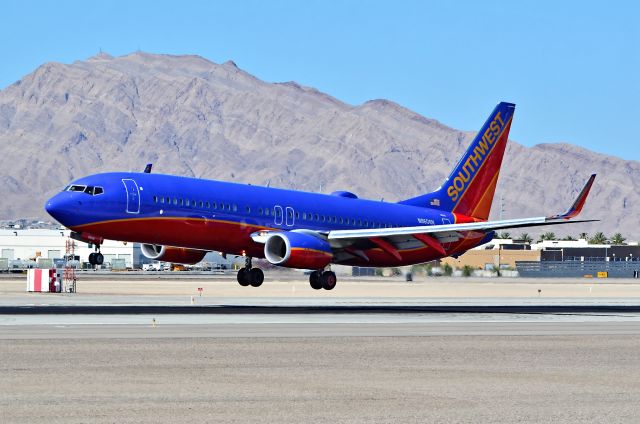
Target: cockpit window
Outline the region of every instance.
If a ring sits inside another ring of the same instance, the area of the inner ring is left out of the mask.
[[[87,186],[79,185],[70,185],[69,187],[68,185],[67,191],[76,192],[81,192],[85,191],[86,187]]]
[[[83,192],[90,195],[98,195],[103,193],[104,191],[102,187],[96,186],[73,185],[71,185],[67,187],[66,186],[65,191],[78,192]]]

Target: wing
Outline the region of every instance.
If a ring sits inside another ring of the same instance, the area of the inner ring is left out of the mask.
[[[432,248],[443,256],[448,254],[444,246],[448,243],[455,242],[471,234],[475,234],[475,238],[481,238],[486,234],[495,230],[598,221],[599,220],[570,220],[581,212],[595,177],[593,173],[572,205],[565,213],[546,217],[535,217],[515,219],[439,225],[386,228],[343,230],[333,230],[326,232],[320,232],[309,230],[293,230],[295,231],[312,233],[327,240],[331,245],[337,263],[355,256],[368,261],[365,251],[370,248],[377,247],[398,260],[402,259],[400,251],[404,249],[411,249],[427,245]],[[261,231],[251,234],[253,241],[264,244],[269,237],[270,231]]]

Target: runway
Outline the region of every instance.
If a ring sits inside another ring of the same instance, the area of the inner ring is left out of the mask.
[[[345,290],[328,295],[303,290],[301,282],[276,282],[262,292],[239,289],[229,281],[204,286],[206,295],[200,297],[196,288],[204,283],[158,285],[152,281],[107,286],[84,283],[83,292],[70,295],[35,295],[20,292],[22,286],[0,288],[0,421],[13,423],[214,422],[354,423],[385,422],[421,423],[428,422],[636,422],[640,409],[640,310],[637,284],[597,286],[557,284],[512,286],[469,282],[425,286],[378,282],[369,287],[347,283]],[[557,295],[544,297],[536,290],[540,287]],[[465,297],[456,293],[483,293],[483,297]]]
[[[298,306],[254,306],[220,305],[165,306],[155,305],[73,306],[63,305],[0,307],[0,340],[37,339],[181,338],[236,338],[363,337],[493,336],[627,335],[640,336],[640,308],[636,305],[477,305],[388,305],[366,306],[356,305]]]

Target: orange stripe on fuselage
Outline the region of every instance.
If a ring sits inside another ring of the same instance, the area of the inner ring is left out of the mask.
[[[292,247],[291,250],[294,251],[301,251],[314,253],[318,253],[329,256],[333,256],[332,253],[320,250],[308,248],[304,248]]]

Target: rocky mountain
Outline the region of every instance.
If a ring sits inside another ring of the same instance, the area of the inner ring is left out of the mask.
[[[46,218],[43,201],[73,179],[91,173],[115,170],[142,170],[147,162],[154,162],[154,172],[159,172],[324,192],[346,188],[362,197],[395,201],[429,191],[441,184],[475,133],[458,131],[387,100],[373,100],[357,106],[348,105],[320,91],[291,82],[267,84],[229,62],[216,64],[197,56],[154,55],[139,52],[117,58],[104,54],[70,64],[47,63],[0,92],[0,143],[3,147],[0,170],[0,219],[31,216]],[[491,214],[507,218],[560,212],[567,207],[590,173],[599,173],[583,217],[602,219],[601,223],[549,229],[561,235],[602,230],[607,235],[620,230],[628,239],[640,240],[640,162],[602,155],[569,144],[542,144],[529,148],[510,141]]]

